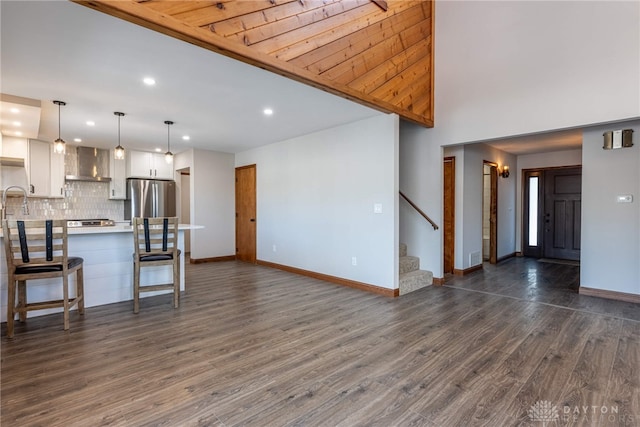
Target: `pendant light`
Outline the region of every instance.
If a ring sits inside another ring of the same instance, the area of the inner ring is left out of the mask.
[[[119,160],[120,160],[124,159],[125,153],[125,149],[121,146],[120,141],[120,121],[121,117],[125,115],[125,113],[119,112],[114,112],[114,115],[118,116],[118,145],[115,147],[114,152],[114,159]]]
[[[170,150],[170,126],[174,124],[174,122],[172,121],[164,121],[164,122],[167,126],[167,136],[168,134],[167,141],[167,151],[165,154],[165,162],[169,164],[173,162],[173,154]]]
[[[66,143],[60,136],[61,132],[60,117],[60,107],[66,105],[66,102],[55,100],[52,102],[58,106],[58,138],[54,142],[54,153],[61,154],[65,154],[65,147]]]

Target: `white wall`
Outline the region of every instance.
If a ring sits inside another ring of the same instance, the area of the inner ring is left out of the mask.
[[[234,155],[206,150],[188,150],[176,155],[174,168],[177,170],[190,167],[191,204],[190,217],[191,224],[204,226],[204,229],[192,230],[191,235],[191,259],[199,259],[235,255],[235,178]]]
[[[400,242],[407,244],[409,255],[420,257],[420,269],[432,271],[435,277],[439,278],[443,277],[442,244],[442,187],[441,183],[442,167],[442,149],[438,145],[425,143],[427,129],[414,124],[402,121],[400,125],[400,190],[418,206],[440,227],[436,230],[424,219],[402,198],[399,203],[400,211]],[[426,168],[427,161],[430,165]]]
[[[514,177],[516,181],[517,185],[516,218],[516,251],[522,252],[522,231],[523,203],[522,198],[523,170],[541,168],[547,168],[565,166],[578,166],[582,164],[582,149],[576,149],[574,150],[569,150],[522,155],[517,157],[517,173]]]
[[[435,7],[435,126],[428,139],[440,145],[477,141],[640,117],[640,1],[437,1]]]
[[[581,286],[640,295],[640,140],[640,120],[635,122],[596,127],[585,131],[583,136],[582,205]],[[604,131],[630,128],[634,130],[634,147],[612,150],[602,150]],[[633,203],[616,203],[617,195],[633,195]]]
[[[388,288],[397,288],[398,222],[398,117],[394,115],[381,115],[371,118],[236,154],[236,167],[256,164],[257,182],[257,259]],[[382,214],[375,214],[372,209],[376,203],[382,204]],[[352,257],[357,257],[357,266],[352,266]]]

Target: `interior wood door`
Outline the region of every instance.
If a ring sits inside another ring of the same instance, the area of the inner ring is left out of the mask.
[[[544,209],[544,257],[576,260],[580,260],[581,220],[581,168],[566,168],[545,171],[544,194],[545,192]]]
[[[236,189],[235,193],[236,199],[236,259],[247,262],[256,263],[256,257],[256,164],[247,166],[236,168]]]
[[[455,168],[455,157],[445,157],[443,165],[443,180],[444,184],[443,195],[444,195],[443,204],[444,211],[443,216],[443,242],[444,259],[443,270],[444,274],[453,273],[454,269],[455,255]]]

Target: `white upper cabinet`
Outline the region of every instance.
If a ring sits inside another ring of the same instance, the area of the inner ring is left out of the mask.
[[[156,153],[133,151],[128,151],[126,158],[127,167],[126,176],[129,177],[159,179],[174,179],[173,164],[167,164],[164,158],[164,154]]]
[[[60,198],[64,197],[64,155],[54,153],[51,143],[35,140],[29,140],[28,143],[29,156],[28,157],[29,195],[33,197]]]
[[[163,179],[169,179],[173,180],[174,178],[173,162],[169,163],[166,162],[165,157],[163,153],[152,153],[151,152],[155,175],[154,178]]]
[[[109,198],[115,200],[124,200],[126,197],[126,159],[118,159],[110,158],[110,176],[111,178],[109,192]],[[126,153],[127,157],[130,153]]]
[[[64,197],[65,179],[65,158],[64,154],[55,153],[53,144],[45,143],[49,148],[50,152],[50,197]]]

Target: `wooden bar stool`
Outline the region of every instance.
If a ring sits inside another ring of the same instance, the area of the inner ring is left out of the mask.
[[[134,245],[135,249],[134,258],[134,313],[139,313],[139,298],[141,292],[149,292],[163,290],[173,290],[174,309],[179,307],[180,285],[180,264],[179,259],[181,252],[178,248],[178,217],[145,218],[135,217],[133,223]],[[140,271],[142,267],[160,266],[167,265],[172,266],[173,283],[140,286]]]
[[[27,311],[63,307],[64,330],[69,330],[69,313],[71,308],[77,304],[79,314],[84,314],[83,259],[79,257],[68,257],[67,224],[65,220],[5,220],[2,224],[8,274],[7,331],[8,337],[13,337],[14,331],[14,317],[18,312],[20,321],[26,321]],[[27,281],[35,279],[55,278],[62,277],[63,299],[27,303]],[[69,275],[76,272],[76,282],[75,297],[69,298]],[[16,286],[18,300],[16,305]]]

